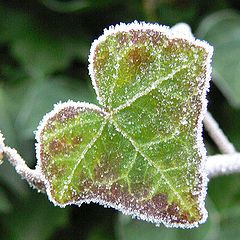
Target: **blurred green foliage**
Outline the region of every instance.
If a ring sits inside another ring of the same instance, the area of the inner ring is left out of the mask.
[[[240,83],[239,79],[240,71],[239,57],[240,55],[240,17],[239,13],[232,10],[224,10],[212,14],[205,18],[201,23],[198,29],[197,35],[206,40],[215,46],[215,52],[213,66],[213,77],[217,85],[233,107],[240,107],[240,93],[239,95]]]
[[[44,114],[52,109],[54,103],[69,99],[96,103],[96,97],[91,85],[87,70],[89,49],[92,41],[101,34],[104,28],[116,23],[137,20],[151,21],[172,26],[178,22],[188,22],[197,36],[210,42],[215,48],[213,67],[213,81],[209,95],[209,109],[217,120],[235,146],[240,150],[240,80],[239,76],[240,62],[239,54],[240,46],[240,5],[238,1],[230,0],[198,1],[176,0],[141,0],[118,1],[102,0],[98,1],[88,0],[27,0],[23,1],[9,0],[0,2],[0,128],[5,136],[7,144],[16,148],[26,160],[29,166],[34,167],[36,163],[33,132]],[[6,162],[0,167],[0,239],[16,239],[53,240],[57,239],[120,240],[142,239],[146,240],[165,239],[203,239],[207,240],[220,239],[239,239],[240,229],[240,174],[215,178],[210,182],[207,203],[209,214],[208,222],[197,229],[190,230],[168,229],[163,226],[159,227],[124,216],[112,209],[106,209],[94,204],[84,205],[79,208],[73,206],[62,209],[53,206],[44,194],[38,193],[27,185],[15,172],[16,171]],[[205,138],[209,153],[217,153],[217,149],[205,133]]]

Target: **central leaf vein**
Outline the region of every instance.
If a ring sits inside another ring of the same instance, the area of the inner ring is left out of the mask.
[[[155,162],[150,158],[142,151],[140,146],[133,140],[129,134],[120,127],[116,120],[110,118],[111,123],[115,126],[116,130],[121,133],[123,137],[130,141],[135,150],[136,151],[147,161],[149,165],[154,167],[160,173],[162,178],[169,187],[173,192],[181,203],[185,208],[186,209],[190,210],[190,208],[188,204],[186,203],[185,202],[181,196],[176,190],[171,183],[164,174],[164,171],[157,166]]]

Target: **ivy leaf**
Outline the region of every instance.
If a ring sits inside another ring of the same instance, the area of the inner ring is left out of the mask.
[[[135,22],[127,25],[122,24],[109,28],[92,46],[89,59],[90,63],[89,69],[101,108],[92,104],[69,101],[55,106],[54,110],[45,116],[36,133],[37,147],[38,168],[43,174],[49,198],[54,204],[63,207],[70,204],[80,205],[84,202],[95,202],[109,207],[113,207],[127,214],[158,224],[163,223],[167,226],[178,227],[193,227],[205,221],[207,216],[204,204],[207,180],[205,169],[205,149],[201,138],[203,116],[206,106],[205,96],[209,84],[210,74],[210,61],[212,49],[208,44],[195,39],[190,36],[178,33],[163,26]]]

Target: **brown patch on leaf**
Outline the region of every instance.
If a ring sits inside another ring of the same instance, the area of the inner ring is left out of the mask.
[[[178,219],[180,215],[179,208],[178,204],[174,203],[173,203],[169,205],[168,204],[167,211],[170,216],[176,216]]]
[[[168,203],[167,198],[168,198],[166,194],[160,193],[158,194],[153,196],[151,200],[156,209],[161,210],[159,211],[165,210],[167,209]]]
[[[162,44],[162,42],[164,38],[163,34],[157,31],[156,31],[148,29],[146,30],[130,30],[130,34],[127,32],[121,32],[116,34],[116,37],[120,44],[123,45],[130,43],[129,42],[130,40],[133,44],[137,45],[138,44],[143,44],[147,42],[157,45]],[[166,40],[166,37],[165,38]]]
[[[67,144],[65,140],[63,139],[59,140],[61,139],[55,139],[51,141],[49,145],[49,150],[52,155],[56,155],[60,153],[65,153],[67,148]]]
[[[147,197],[149,195],[151,187],[151,182],[146,180],[145,180],[141,182],[131,182],[131,190],[133,194],[136,198],[143,199]]]
[[[143,42],[143,40],[140,36],[142,35],[139,33],[143,32],[139,30],[130,30],[131,40],[133,44],[136,44],[140,42]]]
[[[120,182],[116,182],[112,184],[105,197],[105,201],[108,202],[113,203],[117,205],[121,205],[124,209],[128,209],[133,207],[132,206],[136,205],[136,200],[129,194],[128,190],[127,185]]]
[[[147,48],[143,46],[141,47],[137,47],[130,49],[126,56],[130,69],[133,68],[136,70],[138,70],[141,65],[141,68],[147,68],[149,65],[150,62],[151,64],[154,60],[155,59],[150,53],[147,49]]]
[[[66,108],[65,108],[59,111],[51,120],[61,122],[65,122],[67,120],[74,118],[81,110],[80,108],[72,107],[68,107]]]
[[[156,31],[150,30],[146,30],[146,34],[147,34],[151,42],[155,45],[157,45],[162,44],[164,37],[162,33]]]
[[[131,38],[132,43],[135,44],[142,44],[146,42],[147,40],[148,42],[148,37],[146,33],[146,31],[140,30],[130,30]]]
[[[72,139],[72,144],[75,145],[80,145],[78,144],[82,143],[83,139],[81,136],[77,136]]]
[[[118,181],[108,186],[104,185],[97,185],[87,178],[83,179],[81,178],[80,184],[80,188],[76,190],[72,190],[72,193],[68,192],[67,195],[68,197],[64,199],[64,203],[73,202],[71,201],[80,202],[84,201],[88,202],[92,200],[107,204],[113,205],[125,211],[145,216],[149,218],[161,220],[165,220],[170,223],[179,223],[183,224],[188,223],[193,223],[201,219],[200,211],[196,211],[196,215],[192,216],[187,212],[181,209],[181,207],[175,202],[169,203],[167,194],[163,193],[159,193],[155,195],[149,200],[142,200],[138,198],[133,194],[130,194],[128,188],[127,184],[123,181]]]
[[[41,137],[46,132],[50,130],[50,131],[54,131],[55,127],[55,126],[58,122],[62,123],[66,121],[75,117],[79,112],[83,111],[83,108],[69,107],[65,107],[67,108],[62,109],[46,122],[46,124],[41,134]]]
[[[40,154],[41,162],[42,163],[44,172],[46,172],[46,166],[48,165],[51,158],[49,154],[47,152],[46,154],[45,148],[44,150],[45,145],[41,144]]]
[[[150,44],[153,43],[151,44],[157,45],[162,44],[163,38],[164,40],[164,35],[161,33],[160,32],[148,29],[146,30],[130,30],[131,38],[132,43],[135,44],[143,44],[147,42]],[[166,40],[166,37],[165,38]]]
[[[47,169],[48,173],[51,173],[51,179],[53,176],[57,176],[55,177],[60,178],[65,175],[66,171],[66,166],[58,164],[58,165],[54,162],[50,164],[48,170]]]
[[[50,154],[54,156],[54,155],[63,154],[67,154],[74,150],[76,147],[76,146],[81,144],[83,140],[81,136],[76,136],[70,139],[70,142],[68,142],[64,139],[68,139],[69,137],[65,135],[63,139],[59,139],[57,138],[52,140],[49,144],[49,150]]]
[[[182,52],[182,48],[184,47],[188,47],[186,46],[190,47],[189,43],[186,40],[182,39],[170,39],[169,41],[168,39],[168,44],[166,50],[171,53],[174,54],[174,53],[177,54]]]
[[[130,64],[136,66],[134,67],[139,67],[141,65],[142,67],[146,66],[150,63],[154,61],[154,60],[153,56],[151,56],[149,51],[147,51],[146,47],[142,47],[144,46],[140,47],[136,47],[132,49],[130,49],[128,53],[127,58]]]
[[[97,71],[101,71],[104,67],[109,57],[109,50],[105,49],[104,51],[100,51],[100,47],[98,45],[95,50],[94,63],[94,69],[97,73]]]
[[[48,131],[54,131],[55,127],[55,126],[58,122],[63,123],[69,120],[74,118],[82,112],[100,112],[99,110],[95,109],[91,109],[83,107],[78,107],[70,106],[62,109],[47,121],[44,128],[41,133],[41,139],[43,135],[43,134]],[[103,110],[102,112],[101,110],[101,114],[104,114]]]

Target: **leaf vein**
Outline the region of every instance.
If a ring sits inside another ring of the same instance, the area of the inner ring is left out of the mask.
[[[174,77],[174,75],[184,69],[189,67],[189,65],[182,65],[173,71],[165,77],[161,78],[154,82],[153,82],[151,86],[143,90],[142,92],[138,93],[130,99],[125,103],[113,109],[113,112],[116,113],[121,110],[125,109],[127,107],[131,106],[131,104],[140,98],[148,94],[152,91],[156,89],[159,85],[160,84],[164,81]]]
[[[102,123],[98,131],[95,136],[86,146],[82,152],[82,153],[79,158],[72,171],[68,178],[68,179],[60,194],[60,198],[62,198],[69,185],[70,185],[74,176],[76,170],[79,165],[84,158],[87,152],[92,148],[94,144],[102,134],[104,128],[107,122],[108,118],[107,116],[104,121]]]
[[[140,148],[136,142],[122,129],[121,128],[117,122],[111,118],[110,119],[111,123],[115,126],[116,130],[120,132],[124,138],[125,138],[130,141],[135,150],[146,160],[150,166],[152,166],[157,169],[157,170],[161,175],[162,178],[173,192],[185,208],[189,210],[189,206],[185,202],[183,199],[170,182],[166,177],[164,174],[163,170],[159,168],[160,167],[156,165],[153,160],[152,160],[140,150]]]

